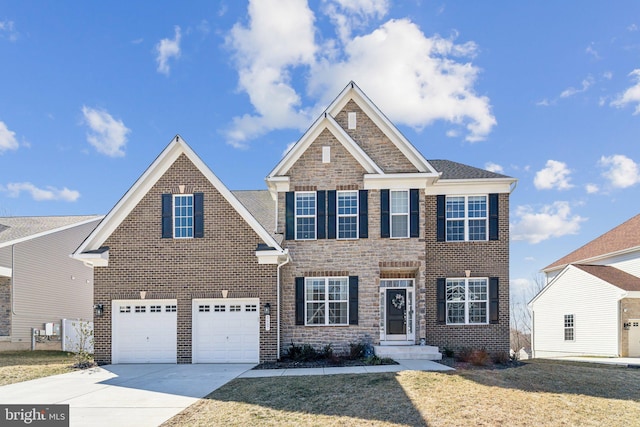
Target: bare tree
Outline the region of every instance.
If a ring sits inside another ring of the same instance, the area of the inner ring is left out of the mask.
[[[512,349],[517,355],[521,348],[531,349],[531,332],[532,324],[531,313],[527,305],[544,287],[546,283],[546,279],[544,273],[535,273],[530,282],[530,287],[518,295],[511,295],[510,304],[510,340]]]

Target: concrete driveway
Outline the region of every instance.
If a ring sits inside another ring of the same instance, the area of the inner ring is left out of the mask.
[[[198,364],[194,365],[156,364],[147,365],[111,365],[63,374],[0,387],[0,403],[5,404],[70,404],[70,426],[157,426],[208,394],[255,366],[251,364]]]

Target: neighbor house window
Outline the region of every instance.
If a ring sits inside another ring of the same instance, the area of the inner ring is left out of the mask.
[[[349,285],[347,277],[319,277],[314,278],[305,278],[305,325],[347,325],[348,321]]]
[[[358,191],[337,191],[337,211],[338,233],[337,237],[340,239],[354,239],[358,238]]]
[[[401,190],[397,191],[393,190],[390,193],[390,204],[391,226],[391,230],[390,237],[395,238],[404,238],[409,237],[409,192],[406,190]]]
[[[488,219],[487,196],[455,196],[446,198],[446,241],[480,241],[487,240],[487,225]]]
[[[446,324],[484,324],[488,323],[488,280],[485,278],[466,278],[462,279],[446,279]]]
[[[174,214],[173,218],[174,222],[174,238],[193,238],[193,195],[181,195],[174,195],[173,205],[174,209]]]
[[[568,315],[564,315],[564,340],[567,341],[574,341],[574,317],[573,313]]]
[[[316,192],[295,192],[295,215],[296,233],[295,238],[298,240],[312,240],[316,238]]]

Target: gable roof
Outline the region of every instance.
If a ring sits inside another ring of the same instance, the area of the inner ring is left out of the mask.
[[[328,129],[363,167],[370,174],[377,174],[384,175],[383,171],[364,151],[335,120],[334,118],[351,99],[355,102],[417,169],[419,173],[427,173],[437,177],[437,172],[417,150],[383,114],[352,80],[313,124],[285,155],[267,177],[268,181],[275,177],[285,175],[316,138],[324,129]]]
[[[176,135],[168,145],[127,192],[111,210],[103,220],[76,250],[72,256],[91,262],[96,259],[95,255],[107,239],[154,185],[183,153],[186,156],[240,215],[264,242],[268,246],[281,253],[285,252],[271,235],[249,211],[227,188],[201,159],[180,136]]]
[[[559,269],[568,264],[579,263],[584,263],[595,259],[640,247],[640,214],[630,219],[579,248],[542,269],[542,271],[547,272]]]
[[[614,267],[601,265],[574,264],[574,266],[617,287],[627,291],[640,291],[640,278],[628,273]]]
[[[87,215],[83,216],[44,216],[22,217],[0,217],[0,247],[8,246],[78,226],[102,219],[104,216],[96,215]]]
[[[268,178],[286,174],[289,170],[321,133],[327,128],[345,148],[368,173],[374,173],[383,174],[382,170],[335,120],[332,116],[325,112],[323,113],[296,143],[290,149],[272,171],[269,173]]]

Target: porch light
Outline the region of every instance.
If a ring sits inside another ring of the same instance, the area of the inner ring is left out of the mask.
[[[103,308],[103,304],[95,304],[93,308],[94,308],[94,313],[96,317],[100,317],[102,316],[104,311]]]
[[[269,316],[271,308],[270,303],[266,303],[264,306],[264,312],[265,316]]]
[[[630,322],[626,322],[623,324],[624,330],[629,330],[631,326],[631,323]]]

